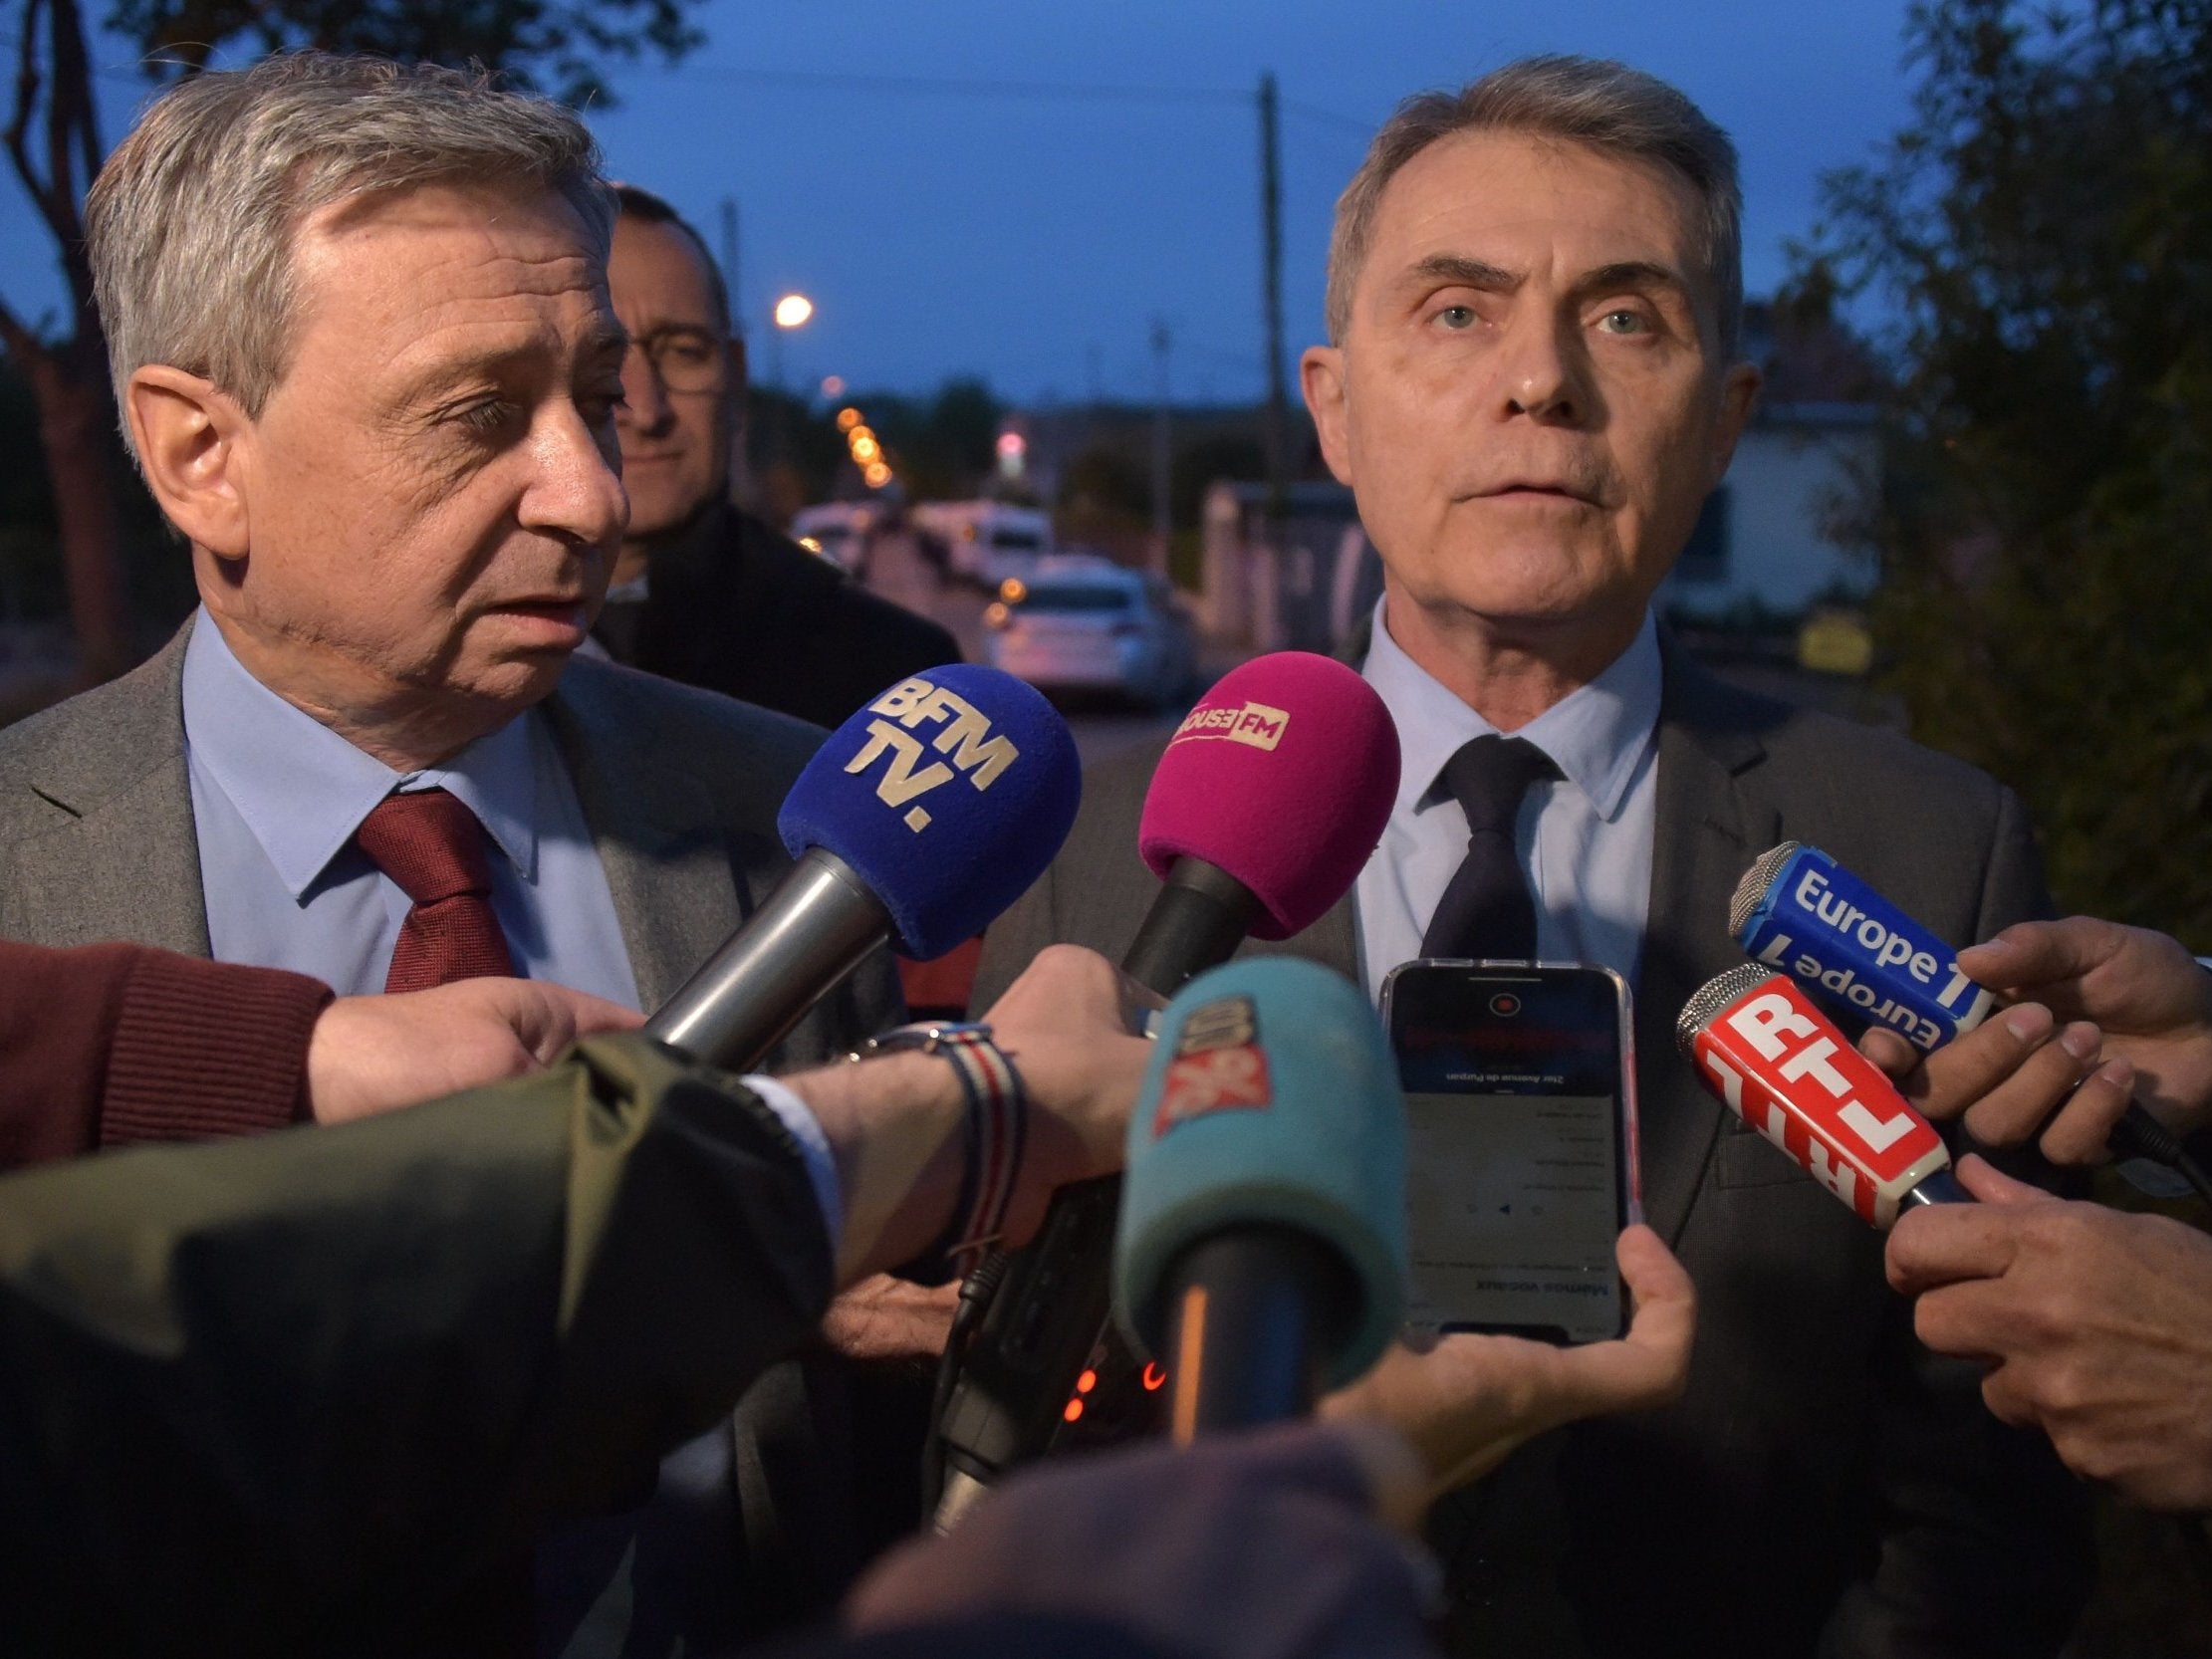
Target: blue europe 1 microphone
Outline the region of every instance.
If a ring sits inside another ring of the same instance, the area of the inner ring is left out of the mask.
[[[1190,981],[1160,1016],[1157,1046],[1130,1122],[1114,1268],[1115,1310],[1126,1330],[1166,1368],[1170,1425],[1176,1440],[1307,1414],[1320,1390],[1352,1382],[1377,1360],[1403,1320],[1407,1276],[1405,1107],[1379,1024],[1361,993],[1339,974],[1310,962],[1279,956],[1229,962]]]
[[[953,663],[906,679],[883,692],[830,735],[797,779],[780,812],[777,828],[796,865],[686,985],[646,1023],[646,1033],[697,1059],[735,1071],[753,1068],[819,1000],[885,942],[915,960],[938,957],[979,932],[1040,876],[1067,837],[1081,797],[1081,765],[1067,724],[1035,688],[998,669]]]
[[[1729,912],[1729,931],[1753,959],[1805,981],[1845,1013],[1888,1026],[1927,1053],[1980,1024],[1994,1007],[1993,995],[1960,972],[1955,949],[1819,849],[1794,840],[1781,843],[1756,859],[1737,886]]]
[[[1932,1052],[1979,1025],[1995,1007],[1994,995],[1961,973],[1955,949],[1820,849],[1793,840],[1780,843],[1754,861],[1736,887],[1728,918],[1731,934],[1754,959],[1794,978],[1848,1015],[1891,1028],[1925,1052]],[[2145,1157],[2180,1170],[2209,1202],[2212,1190],[2178,1139],[2138,1102],[2131,1102],[2109,1135],[2112,1149],[2122,1156]]]

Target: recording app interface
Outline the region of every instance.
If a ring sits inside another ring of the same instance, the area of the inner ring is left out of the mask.
[[[1448,971],[1403,974],[1392,993],[1392,1037],[1409,1108],[1411,1292],[1408,1321],[1429,1326],[1508,1328],[1579,1342],[1616,1336],[1622,1323],[1613,1247],[1620,1223],[1617,1015],[1611,984],[1597,973],[1504,983],[1474,984]]]

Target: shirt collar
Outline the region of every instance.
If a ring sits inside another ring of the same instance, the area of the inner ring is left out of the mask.
[[[1654,619],[1648,609],[1632,642],[1600,674],[1515,732],[1543,750],[1606,821],[1613,820],[1622,806],[1638,764],[1652,740],[1659,714],[1662,670]],[[1414,814],[1441,799],[1434,789],[1445,762],[1468,740],[1498,730],[1410,658],[1391,637],[1385,623],[1385,600],[1378,599],[1372,617],[1370,646],[1361,672],[1390,710],[1401,745],[1401,775],[1395,810]]]
[[[208,611],[200,609],[187,647],[182,678],[182,713],[187,750],[233,805],[295,900],[303,897],[347,844],[370,810],[392,791],[443,787],[468,805],[525,881],[536,878],[537,770],[528,719],[515,719],[472,743],[441,766],[402,774],[389,768],[263,685],[237,660]]]

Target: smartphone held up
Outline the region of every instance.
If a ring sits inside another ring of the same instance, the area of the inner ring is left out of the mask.
[[[1502,1332],[1568,1344],[1623,1335],[1630,1310],[1615,1268],[1614,1245],[1621,1229],[1640,1218],[1630,1002],[1626,983],[1610,969],[1589,964],[1471,962],[1425,959],[1399,965],[1383,982],[1383,1016],[1407,1103],[1409,1144],[1410,1325],[1416,1329]]]

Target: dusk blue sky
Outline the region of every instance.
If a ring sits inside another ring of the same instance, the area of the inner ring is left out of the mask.
[[[1173,331],[1172,381],[1177,400],[1251,398],[1262,387],[1256,83],[1265,69],[1278,75],[1283,101],[1287,355],[1318,338],[1330,208],[1373,128],[1406,92],[1461,82],[1526,52],[1565,51],[1621,58],[1677,83],[1734,135],[1745,159],[1747,287],[1765,293],[1785,270],[1784,244],[1814,225],[1821,173],[1863,158],[1907,118],[1909,89],[1901,63],[1904,0],[1787,7],[1764,0],[1591,0],[1569,5],[1447,6],[1424,0],[1261,4],[1254,0],[927,0],[711,1],[694,12],[707,42],[674,70],[642,65],[614,75],[621,106],[590,116],[614,173],[664,193],[719,245],[719,201],[738,201],[742,232],[740,295],[761,375],[769,369],[766,313],[776,294],[796,287],[817,300],[817,320],[782,344],[787,382],[838,372],[856,385],[922,390],[953,374],[982,374],[1009,400],[1149,399],[1154,373],[1147,333],[1158,317]],[[0,174],[0,296],[34,316],[60,303],[50,246],[10,174]],[[124,43],[98,42],[113,142],[138,97]],[[896,81],[1022,83],[1036,94],[864,83]]]

